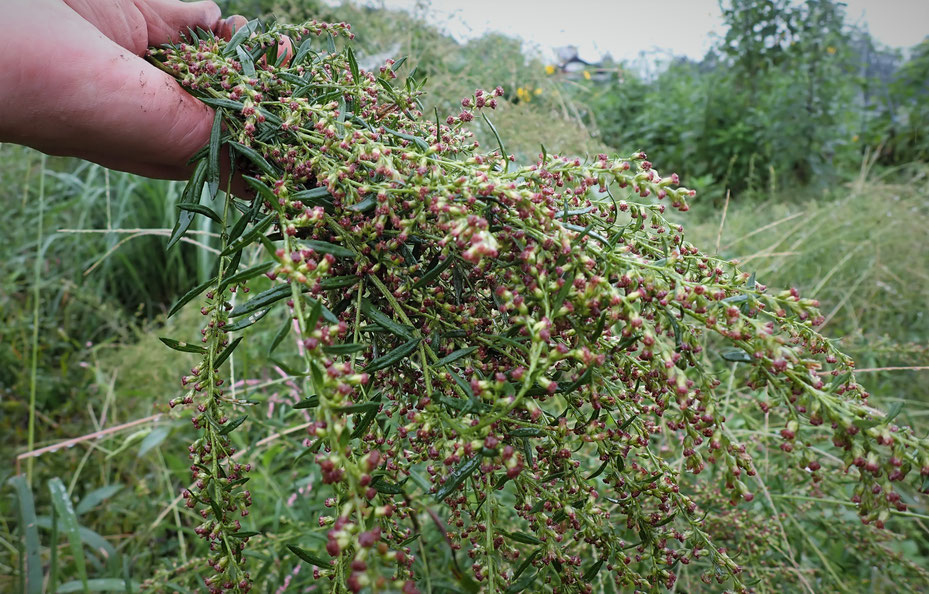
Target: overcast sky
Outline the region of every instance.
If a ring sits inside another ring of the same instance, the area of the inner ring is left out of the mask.
[[[577,45],[582,58],[595,61],[608,52],[617,60],[633,61],[643,51],[664,50],[671,54],[700,59],[713,43],[713,34],[721,35],[725,30],[717,0],[429,0],[429,20],[460,40],[478,36],[488,31],[496,31],[521,38],[538,48],[546,58],[552,57],[551,48],[566,45]],[[890,46],[903,48],[918,44],[929,32],[929,0],[846,0],[848,22],[865,24],[876,39]],[[367,4],[412,10],[418,0],[363,0]]]

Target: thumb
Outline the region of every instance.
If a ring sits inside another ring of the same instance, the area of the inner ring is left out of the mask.
[[[198,28],[218,32],[223,23],[219,7],[211,0],[206,0],[195,2],[182,2],[178,0],[135,0],[137,8],[142,14],[146,22],[148,34],[148,46],[155,46],[178,41],[182,32],[186,32],[187,28],[194,29]]]

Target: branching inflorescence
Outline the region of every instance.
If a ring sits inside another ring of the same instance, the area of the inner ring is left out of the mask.
[[[486,152],[467,128],[477,118],[497,137],[488,117],[503,90],[477,91],[447,120],[421,114],[420,87],[412,78],[395,86],[397,64],[389,61],[375,73],[358,68],[345,23],[263,27],[255,21],[227,42],[200,32],[182,43],[151,51],[151,59],[217,112],[211,143],[198,155],[174,240],[198,213],[222,223],[223,250],[213,279],[188,293],[179,306],[205,293],[203,346],[167,341],[172,347],[201,354],[203,360],[182,380],[189,391],[171,403],[195,405],[194,425],[201,433],[190,449],[195,486],[183,495],[205,518],[196,531],[210,542],[212,573],[204,578],[212,592],[251,588],[242,553],[250,535],[239,525],[250,504],[245,465],[234,462],[228,434],[245,420],[231,411],[243,404],[223,391],[222,365],[242,338],[229,338],[278,307],[289,313],[271,348],[275,348],[295,321],[303,359],[293,375],[303,380],[304,406],[314,415],[306,461],[314,460],[332,511],[317,520],[327,540],[323,551],[291,548],[337,591],[419,591],[409,545],[424,521],[437,524],[454,551],[464,550],[471,575],[487,592],[531,590],[536,579],[562,591],[589,591],[596,575],[628,588],[672,587],[678,564],[696,564],[710,578],[744,590],[740,568],[708,533],[683,469],[699,475],[708,464],[732,504],[754,499],[745,478],[756,474],[750,453],[726,431],[717,380],[706,365],[706,344],[725,344],[723,357],[749,368],[748,383],[766,397],[760,405],[787,418],[781,449],[815,474],[820,466],[799,435],[828,429],[857,485],[854,497],[863,520],[882,526],[892,508],[905,509],[896,490],[902,480],[929,474],[926,443],[866,404],[867,394],[854,379],[852,362],[818,333],[816,303],[790,291],[772,293],[736,265],[699,252],[663,214],[667,206],[684,211],[695,192],[678,186],[677,176],[661,177],[641,152],[626,158],[573,159],[542,153],[531,166],[517,166],[502,146]],[[202,186],[217,197],[223,149],[257,195],[251,201],[226,196],[221,213],[199,202]],[[247,292],[246,281],[263,274],[273,280],[271,288],[232,307],[230,294]],[[285,34],[295,41],[295,55],[278,55],[278,43]],[[261,263],[240,270],[240,258],[258,249]]]

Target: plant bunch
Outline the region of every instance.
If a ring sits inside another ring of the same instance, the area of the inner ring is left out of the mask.
[[[710,482],[732,506],[754,500],[747,478],[756,474],[751,451],[728,432],[717,378],[707,358],[708,348],[743,366],[763,411],[784,419],[782,452],[815,477],[822,464],[807,440],[828,433],[855,486],[853,499],[863,520],[882,527],[892,510],[902,510],[901,485],[929,475],[928,443],[867,404],[867,394],[855,379],[853,362],[817,332],[817,304],[794,291],[770,291],[735,264],[705,254],[686,241],[683,228],[664,217],[667,207],[685,211],[694,192],[678,185],[677,175],[661,176],[641,152],[625,157],[565,158],[542,151],[533,165],[516,166],[487,117],[504,91],[477,89],[446,119],[420,112],[421,84],[395,84],[399,63],[389,61],[376,72],[360,70],[351,47],[350,27],[343,23],[263,26],[254,21],[227,42],[204,33],[151,52],[151,59],[217,112],[211,142],[197,156],[172,244],[199,213],[221,224],[223,245],[213,278],[187,293],[174,310],[203,294],[201,344],[162,339],[171,347],[201,356],[182,382],[187,392],[170,403],[192,405],[199,438],[189,447],[194,485],[183,496],[204,518],[195,530],[209,542],[211,572],[203,578],[210,591],[248,591],[252,582],[242,554],[252,533],[242,528],[252,499],[246,487],[250,465],[237,462],[229,435],[247,419],[241,411],[250,404],[226,392],[223,366],[242,339],[240,332],[280,308],[288,314],[270,349],[295,332],[300,361],[285,367],[304,391],[299,407],[312,413],[306,450],[297,463],[320,478],[328,512],[289,548],[337,591],[417,591],[424,576],[415,570],[411,544],[432,524],[456,553],[454,574],[485,592],[539,590],[590,592],[595,578],[637,591],[674,586],[678,565],[693,565],[710,581],[746,590],[741,568],[708,531],[706,513],[694,495]],[[254,199],[218,198],[224,150],[255,193]],[[481,147],[468,127],[477,118],[498,137],[494,151]],[[271,288],[232,305],[260,274],[273,280]],[[293,57],[278,51],[283,35],[295,40]],[[259,264],[239,269],[245,252],[259,257]]]

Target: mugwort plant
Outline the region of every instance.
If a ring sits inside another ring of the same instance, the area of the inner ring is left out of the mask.
[[[358,67],[347,23],[261,26],[256,20],[227,41],[194,31],[184,42],[152,50],[149,57],[216,112],[210,143],[196,157],[172,245],[199,214],[213,219],[223,230],[215,277],[190,291],[173,310],[199,298],[204,321],[199,344],[163,339],[168,346],[201,358],[181,380],[186,392],[169,404],[190,406],[198,438],[188,447],[193,484],[182,496],[203,517],[195,532],[209,542],[210,560],[202,579],[210,592],[249,591],[253,577],[244,553],[255,533],[243,529],[250,509],[249,464],[235,458],[230,433],[245,422],[248,403],[226,391],[228,361],[247,328],[274,310],[286,310],[286,321],[269,346],[273,350],[293,331],[303,353],[299,367],[288,370],[303,391],[299,406],[312,414],[306,449],[297,464],[318,477],[328,513],[304,531],[322,535],[316,548],[292,545],[289,551],[313,566],[314,578],[335,592],[422,591],[424,576],[409,546],[428,527],[441,532],[472,591],[591,592],[595,579],[625,590],[672,589],[682,566],[739,592],[751,588],[745,573],[718,537],[719,500],[745,515],[759,505],[753,449],[730,430],[714,358],[736,363],[766,419],[780,419],[780,453],[818,482],[826,459],[814,441],[831,436],[830,458],[853,484],[851,500],[862,520],[880,530],[891,514],[907,510],[900,493],[929,476],[929,443],[869,404],[851,360],[819,333],[817,303],[792,290],[771,291],[736,264],[708,255],[686,241],[683,227],[665,217],[668,208],[685,212],[694,194],[673,175],[661,176],[642,152],[623,157],[568,158],[541,151],[535,163],[517,166],[488,118],[504,91],[478,89],[449,117],[422,113],[422,85],[409,78],[401,85],[392,59],[372,73]],[[219,191],[226,160],[255,193],[243,199]],[[480,146],[470,128],[474,119],[497,138],[493,151]],[[247,282],[264,274],[272,288],[251,296]],[[259,254],[259,264],[240,268],[243,253]],[[295,41],[293,55],[278,50],[284,35]]]

